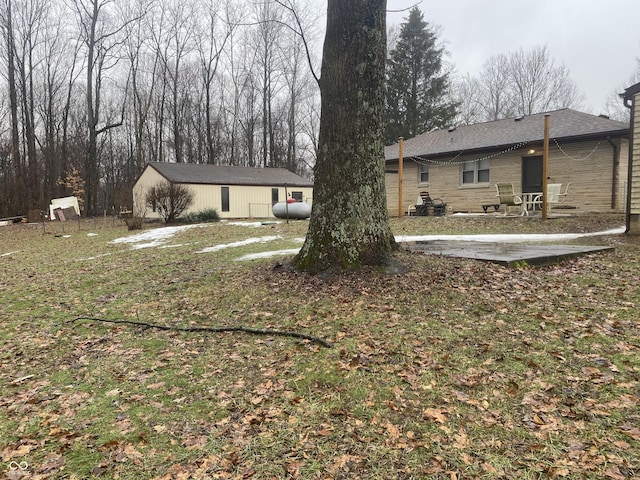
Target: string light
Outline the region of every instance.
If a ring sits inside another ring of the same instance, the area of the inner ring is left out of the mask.
[[[526,141],[515,144],[504,150],[484,157],[471,160],[465,160],[455,161],[465,152],[463,151],[459,152],[456,156],[449,160],[439,160],[431,159],[420,156],[413,156],[405,157],[416,163],[422,165],[459,165],[471,162],[479,162],[497,157],[506,153],[521,149],[521,148],[530,142]]]
[[[484,157],[471,160],[462,160],[456,161],[465,151],[460,151],[456,156],[449,160],[439,160],[428,158],[421,156],[409,156],[404,158],[414,161],[414,163],[427,166],[432,165],[459,165],[471,162],[480,162],[494,158],[504,154],[512,152],[520,149],[529,143],[529,141],[525,141],[513,145],[506,149],[501,151]],[[590,153],[583,157],[577,158],[570,155],[565,151],[556,138],[554,138],[554,143],[563,155],[570,159],[578,161],[586,160],[593,156],[600,146],[600,141],[596,144]]]
[[[598,142],[594,147],[590,153],[589,153],[585,156],[581,158],[576,158],[567,154],[560,144],[558,142],[556,138],[554,138],[555,145],[556,145],[563,155],[572,160],[580,161],[589,159],[599,148],[601,142],[599,140]]]

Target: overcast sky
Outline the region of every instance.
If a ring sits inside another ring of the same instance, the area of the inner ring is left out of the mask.
[[[569,69],[571,77],[585,96],[583,111],[596,114],[605,113],[607,98],[615,91],[629,87],[628,82],[638,68],[637,59],[640,55],[640,0],[450,0],[444,1],[424,0],[387,0],[387,10],[397,10],[417,4],[430,24],[440,26],[440,40],[444,42],[458,74],[477,75],[485,61],[491,56],[546,45],[556,64],[563,64]],[[409,14],[405,12],[388,14],[388,25],[401,23]]]

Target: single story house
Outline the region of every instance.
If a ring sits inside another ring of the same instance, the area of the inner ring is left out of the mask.
[[[141,215],[144,211],[147,218],[156,218],[160,216],[145,204],[146,192],[153,186],[164,181],[189,187],[195,195],[194,203],[183,213],[197,212],[206,209],[213,208],[217,210],[220,218],[264,218],[273,217],[271,209],[273,204],[291,198],[311,204],[313,193],[313,182],[283,168],[256,168],[202,164],[185,164],[158,162],[150,162],[145,167],[135,183],[133,189],[134,214]]]
[[[640,82],[630,87],[621,95],[625,105],[630,109],[630,146],[629,151],[628,190],[630,193],[628,200],[627,211],[627,231],[632,234],[636,235],[640,235]]]
[[[575,207],[580,212],[621,213],[625,211],[627,175],[629,126],[624,123],[570,109],[563,109],[549,112],[428,132],[403,142],[402,204],[399,200],[399,143],[385,148],[387,201],[390,214],[406,213],[409,206],[415,203],[421,191],[429,191],[431,198],[442,198],[450,212],[483,212],[482,205],[497,203],[495,184],[500,183],[513,183],[515,193],[541,192],[542,178],[545,116],[549,115],[549,128],[548,183],[562,183],[564,188],[571,183],[564,207]]]

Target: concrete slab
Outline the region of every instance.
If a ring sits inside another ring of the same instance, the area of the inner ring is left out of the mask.
[[[405,247],[412,252],[418,252],[433,255],[467,258],[490,262],[512,267],[521,262],[525,262],[529,265],[542,265],[554,263],[570,258],[590,253],[612,250],[611,246],[592,246],[572,245],[512,243],[438,240],[405,242]]]

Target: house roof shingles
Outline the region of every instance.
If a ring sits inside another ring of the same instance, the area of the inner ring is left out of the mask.
[[[297,187],[313,187],[313,182],[284,168],[258,168],[204,164],[184,164],[160,162],[151,162],[147,165],[156,170],[166,179],[170,182],[192,184],[236,185],[255,186],[281,186],[285,185]]]
[[[454,129],[428,132],[404,141],[403,150],[403,157],[422,156],[444,156],[476,151],[502,149],[521,144],[541,142],[544,138],[544,118],[547,113],[550,117],[549,138],[554,139],[575,140],[599,137],[628,135],[629,129],[627,124],[607,118],[584,113],[569,109],[555,111],[458,127]],[[385,147],[385,160],[398,160],[398,144]]]

